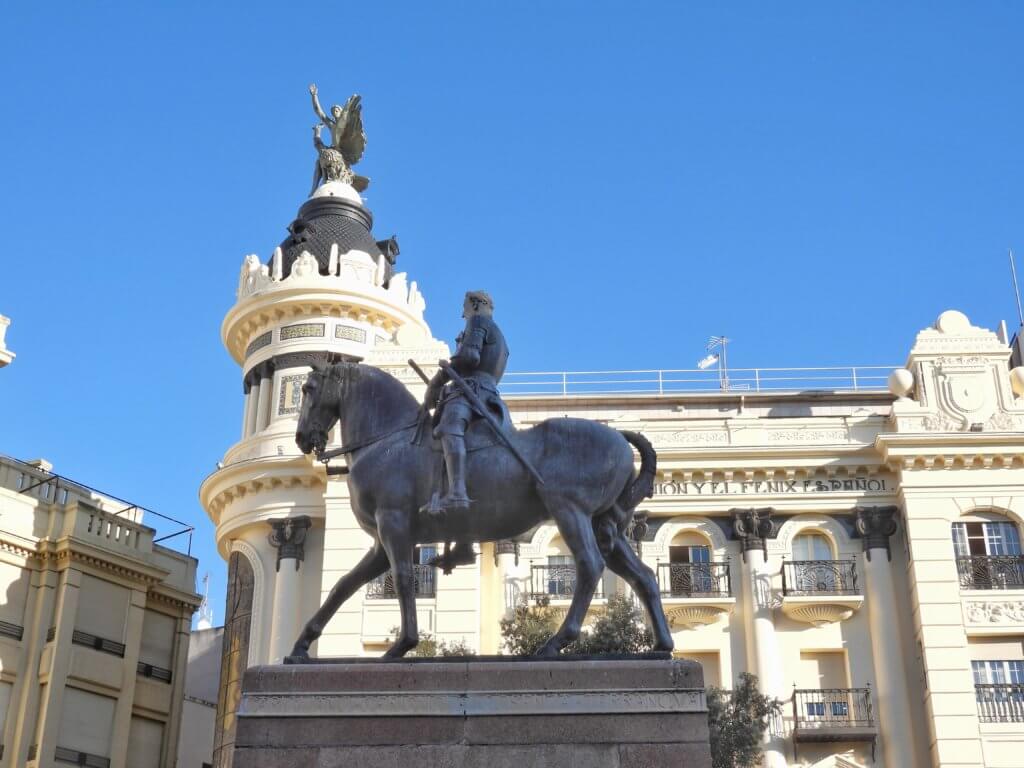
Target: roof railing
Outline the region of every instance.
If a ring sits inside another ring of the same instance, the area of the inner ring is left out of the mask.
[[[711,393],[732,392],[736,393],[859,392],[885,392],[888,376],[898,365],[883,366],[849,366],[802,368],[730,368],[724,384],[717,369],[654,369],[607,371],[572,371],[506,372],[501,383],[502,393],[507,396],[547,395],[552,396],[638,394],[663,395],[681,393]]]

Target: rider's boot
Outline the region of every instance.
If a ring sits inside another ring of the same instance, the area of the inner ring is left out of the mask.
[[[441,439],[448,479],[448,491],[441,500],[441,505],[445,512],[463,511],[468,510],[471,500],[467,497],[466,484],[466,453],[464,437],[460,435],[443,435]]]

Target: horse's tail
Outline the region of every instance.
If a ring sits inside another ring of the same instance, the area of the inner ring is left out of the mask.
[[[621,433],[627,441],[639,451],[641,459],[641,464],[639,473],[630,485],[626,487],[619,499],[619,505],[625,510],[632,511],[643,499],[652,497],[654,492],[654,482],[657,466],[657,456],[652,444],[641,434],[636,432],[621,430]]]
[[[612,553],[617,545],[626,543],[622,537],[629,525],[637,505],[644,499],[653,496],[657,459],[656,453],[649,441],[639,433],[621,430],[622,436],[639,451],[641,458],[641,466],[638,475],[629,482],[611,508],[596,516],[592,522],[599,547],[606,558]]]

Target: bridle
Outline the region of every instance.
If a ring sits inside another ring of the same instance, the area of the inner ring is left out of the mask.
[[[397,427],[388,431],[329,451],[323,450],[316,451],[316,459],[325,465],[328,474],[347,474],[349,467],[339,467],[333,468],[329,466],[329,461],[334,458],[352,453],[381,441],[391,436],[410,429],[418,427],[425,416],[425,410],[421,409],[415,420],[408,424]],[[313,373],[325,381],[324,391],[329,383],[336,382],[340,388],[338,395],[339,401],[344,401],[347,396],[347,390],[350,384],[348,368],[341,376],[335,374],[333,365],[329,374],[314,369]],[[324,428],[318,417],[311,417],[310,429],[318,431],[326,435],[328,430]]]

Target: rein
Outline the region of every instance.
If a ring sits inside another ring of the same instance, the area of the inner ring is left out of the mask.
[[[419,427],[426,416],[422,408],[418,413],[415,421],[395,428],[383,433],[328,451],[322,451],[317,454],[317,459],[326,465],[333,458],[346,455],[379,442],[394,435],[410,429]],[[325,378],[334,379],[342,389],[340,399],[344,400],[345,390],[349,384],[347,371],[344,376],[339,379],[333,376],[325,376]],[[327,467],[328,474],[347,474],[349,467],[341,467],[335,468]]]
[[[387,432],[357,442],[349,445],[321,453],[318,457],[319,461],[326,462],[335,457],[345,455],[383,440],[393,435],[419,426],[422,416],[417,416],[416,420],[408,424],[396,428]]]

